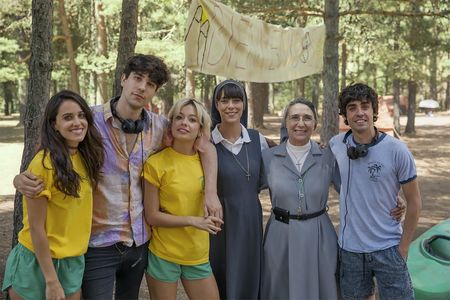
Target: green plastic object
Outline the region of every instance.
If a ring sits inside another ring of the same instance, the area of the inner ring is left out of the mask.
[[[431,228],[420,236],[410,245],[407,264],[410,272],[416,300],[433,300],[450,300],[450,218]]]

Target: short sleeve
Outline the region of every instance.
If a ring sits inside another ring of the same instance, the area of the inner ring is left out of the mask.
[[[158,168],[158,161],[155,156],[150,156],[150,158],[145,162],[144,167],[143,176],[146,181],[155,186],[160,189],[161,184],[161,180],[162,174],[160,170],[160,168]]]
[[[43,180],[44,184],[44,189],[38,195],[38,197],[45,197],[49,200],[51,200],[51,188],[53,185],[53,169],[49,155],[45,156],[44,162],[42,159],[44,155],[44,151],[42,150],[37,153],[31,162],[27,170],[32,173],[37,177]]]
[[[400,184],[405,184],[413,180],[417,177],[415,162],[412,154],[404,143],[401,143],[397,149],[395,157],[397,168],[397,177]]]

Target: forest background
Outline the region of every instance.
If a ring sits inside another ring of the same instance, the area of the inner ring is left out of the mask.
[[[162,57],[171,70],[172,78],[156,95],[154,102],[160,113],[167,113],[173,102],[186,96],[195,97],[210,107],[212,90],[217,82],[224,78],[192,72],[184,68],[184,44],[185,24],[190,0],[54,0],[3,0],[0,9],[0,116],[17,120],[17,129],[23,132],[24,147],[20,169],[24,170],[31,159],[37,140],[37,129],[44,107],[50,95],[62,89],[69,89],[79,92],[92,105],[102,103],[119,93],[121,87],[117,83],[126,57],[134,53],[149,53]],[[245,83],[249,97],[250,125],[263,131],[274,126],[267,122],[267,116],[279,115],[284,105],[294,97],[303,96],[312,100],[319,108],[321,119],[320,138],[325,141],[338,132],[337,95],[340,88],[352,82],[365,82],[375,88],[379,95],[394,95],[394,127],[407,140],[417,140],[415,118],[418,111],[417,103],[423,99],[436,99],[444,113],[444,129],[448,127],[448,111],[450,107],[450,2],[446,0],[389,0],[383,1],[343,0],[300,0],[296,1],[276,0],[222,0],[221,2],[244,14],[284,27],[302,27],[321,24],[326,25],[326,39],[324,47],[324,68],[323,73],[287,82],[273,83]],[[13,241],[21,225],[21,197],[15,196]],[[440,200],[448,202],[448,189],[441,185]],[[438,213],[438,221],[448,216],[448,209]],[[400,114],[404,115],[404,126],[400,125]],[[12,170],[14,174],[20,170]],[[409,101],[401,102],[405,98]]]

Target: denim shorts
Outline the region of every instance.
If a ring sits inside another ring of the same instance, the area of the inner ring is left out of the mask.
[[[212,270],[209,262],[201,264],[195,265],[182,265],[171,262],[163,259],[155,255],[150,251],[148,251],[148,265],[146,271],[147,274],[160,281],[167,282],[177,282],[180,278],[188,280],[192,280],[208,278],[212,275]]]
[[[380,299],[415,299],[410,276],[405,261],[398,250],[398,246],[394,246],[386,249],[369,253],[357,253],[346,251],[340,248],[340,286],[343,299],[365,299],[374,294],[374,284],[373,277],[375,277],[377,282]]]

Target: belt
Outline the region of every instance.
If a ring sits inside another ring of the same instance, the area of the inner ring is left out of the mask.
[[[292,219],[302,221],[317,217],[325,213],[328,209],[328,207],[316,212],[308,214],[292,215],[288,210],[282,209],[278,207],[274,207],[273,212],[275,216],[275,219],[279,221],[284,223],[289,224],[289,219]]]
[[[325,208],[321,210],[310,214],[293,215],[289,215],[290,220],[291,219],[300,220],[306,220],[317,217],[323,214],[327,211],[327,208]]]

